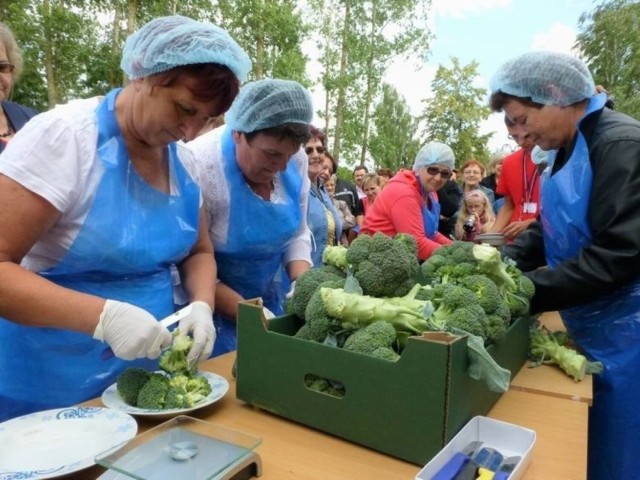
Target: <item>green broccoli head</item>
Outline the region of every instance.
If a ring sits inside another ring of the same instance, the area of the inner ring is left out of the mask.
[[[164,409],[177,409],[188,408],[192,406],[188,404],[187,397],[187,393],[184,389],[176,388],[169,388],[165,398]]]
[[[415,237],[409,234],[405,233],[399,233],[395,235],[394,240],[399,242],[404,245],[413,256],[418,257],[418,246]]]
[[[488,333],[487,316],[479,305],[472,305],[474,304],[459,308],[450,314],[447,324],[446,330],[453,329],[459,329],[476,336],[486,339]]]
[[[396,240],[378,232],[372,236],[360,235],[354,240],[347,251],[347,259],[353,271],[353,275],[358,281],[365,295],[377,297],[385,297],[402,296],[409,292],[416,282],[416,278],[420,267],[416,256],[409,251],[401,240]]]
[[[504,303],[504,299],[502,296],[498,287],[491,279],[484,275],[471,275],[462,280],[462,285],[469,289],[475,294],[479,304],[487,314],[494,312]]]
[[[305,323],[294,336],[298,338],[319,342],[323,342],[334,326],[340,324],[328,314],[324,305],[320,292],[320,287],[337,288],[343,288],[345,283],[344,279],[334,280],[321,283],[316,290],[309,301],[304,315]]]
[[[297,278],[294,293],[291,302],[291,307],[295,315],[302,319],[305,319],[305,310],[312,296],[321,283],[328,281],[338,281],[344,278],[344,274],[340,275],[336,274],[334,269],[325,267],[321,267],[311,269],[305,272]]]
[[[345,350],[371,355],[373,351],[380,347],[391,348],[396,341],[396,331],[393,325],[385,321],[376,321],[360,329],[353,332],[346,340],[343,346]]]
[[[395,362],[400,359],[400,355],[390,348],[386,347],[377,347],[370,355],[372,357],[387,361]]]
[[[443,255],[440,255],[439,251],[445,247],[440,247],[437,251],[421,264],[420,269],[421,283],[428,285],[432,285],[438,282],[440,278],[438,272],[443,267],[449,264],[449,259]]]
[[[166,396],[169,390],[169,381],[167,377],[161,374],[157,374],[153,373],[150,377],[146,384],[139,391],[136,404],[139,408],[154,410],[159,410],[164,408]]]
[[[508,325],[503,318],[495,314],[491,314],[486,316],[486,334],[485,339],[490,342],[496,343],[500,341],[504,338],[506,334],[508,329]]]
[[[129,405],[136,406],[139,392],[148,381],[151,375],[144,369],[136,367],[129,367],[122,372],[117,378],[117,390],[122,399]]]
[[[187,357],[193,343],[191,337],[187,335],[178,334],[174,336],[172,346],[160,356],[159,367],[164,371],[171,374],[182,373],[191,373],[195,367],[188,366]]]
[[[333,246],[329,245],[331,246],[327,246],[323,252],[322,259],[323,264],[337,268],[342,270],[346,269],[348,265],[347,256],[347,248],[341,245],[337,246]]]

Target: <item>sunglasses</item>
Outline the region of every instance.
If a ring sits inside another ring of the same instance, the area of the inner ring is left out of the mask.
[[[16,66],[10,63],[0,63],[0,73],[11,73],[14,71],[15,67]]]
[[[426,170],[429,175],[435,176],[439,174],[440,174],[441,178],[443,179],[447,179],[451,178],[452,174],[452,171],[448,170],[441,170],[437,167],[431,166],[427,167],[426,166]]]
[[[324,154],[325,150],[326,149],[322,146],[316,146],[318,147],[310,146],[309,146],[305,148],[305,151],[308,156],[309,155],[315,150],[316,152],[320,154]]]

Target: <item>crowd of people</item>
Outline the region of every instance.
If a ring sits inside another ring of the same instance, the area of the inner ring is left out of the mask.
[[[583,62],[569,55],[549,52],[525,53],[505,63],[492,78],[490,108],[503,114],[507,130],[520,149],[492,160],[488,168],[475,158],[456,159],[450,146],[426,139],[409,169],[369,171],[363,164],[354,168],[352,181],[337,177],[338,165],[328,148],[325,134],[311,124],[314,110],[309,92],[294,80],[266,79],[243,84],[252,67],[251,59],[227,32],[211,24],[173,15],[150,21],[126,40],[120,65],[131,81],[99,97],[74,101],[40,114],[8,100],[22,68],[21,53],[9,29],[0,23],[0,276],[0,421],[31,412],[75,404],[99,395],[129,365],[152,369],[173,335],[157,321],[185,305],[192,307],[177,329],[194,337],[189,359],[192,364],[236,348],[237,304],[251,298],[262,298],[266,318],[283,314],[283,300],[293,293],[298,276],[321,263],[326,245],[348,245],[358,235],[407,233],[415,237],[421,262],[453,240],[473,241],[481,233],[501,233],[508,244],[502,249],[535,284],[531,313],[558,309],[575,343],[592,359],[604,363],[604,374],[596,378],[589,427],[589,479],[633,478],[638,466],[640,417],[634,411],[640,397],[640,237],[636,229],[640,224],[640,122],[616,111]],[[106,346],[114,352],[111,358],[103,356]],[[224,115],[224,125],[211,128]]]

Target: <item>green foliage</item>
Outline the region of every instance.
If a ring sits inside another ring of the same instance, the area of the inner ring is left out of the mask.
[[[492,134],[483,135],[479,134],[480,123],[490,115],[490,110],[486,104],[486,90],[473,85],[478,73],[478,63],[474,61],[467,65],[461,65],[457,57],[451,57],[452,67],[439,66],[432,84],[433,97],[425,101],[425,110],[421,118],[425,123],[424,137],[425,141],[440,141],[450,146],[454,152],[458,168],[471,157],[485,163],[489,160],[488,140]]]
[[[382,87],[382,97],[375,108],[373,116],[373,132],[369,146],[369,151],[373,159],[375,167],[386,167],[394,171],[411,166],[419,149],[420,143],[416,139],[418,126],[417,121],[412,115],[404,99],[398,91],[390,85],[385,83]]]
[[[595,7],[593,11],[585,13],[579,19],[579,33],[576,38],[576,46],[585,60],[597,83],[601,84],[614,96],[616,109],[637,119],[640,118],[640,3],[633,0],[607,0]]]

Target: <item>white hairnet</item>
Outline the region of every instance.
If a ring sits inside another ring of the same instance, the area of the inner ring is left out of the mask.
[[[153,19],[127,38],[122,54],[121,67],[130,79],[142,78],[180,66],[208,63],[220,64],[230,69],[240,81],[244,81],[252,67],[251,61],[246,53],[231,37],[226,31],[210,23],[197,21],[183,16],[176,15]]]
[[[249,83],[242,87],[239,93],[225,117],[225,122],[233,130],[249,133],[289,123],[311,124],[313,116],[313,107],[310,93],[300,84],[294,81],[274,79],[264,79]]]
[[[548,105],[565,106],[573,104],[590,97],[595,94],[595,86],[593,78],[586,65],[579,59],[570,55],[556,52],[535,51],[523,54],[503,64],[494,75],[490,82],[490,89],[492,93],[500,92],[520,98],[530,97],[533,102]]]
[[[448,145],[438,142],[429,142],[420,149],[415,159],[413,167],[413,171],[416,172],[424,167],[435,164],[442,164],[447,166],[453,170],[455,165],[455,158],[454,153]]]

